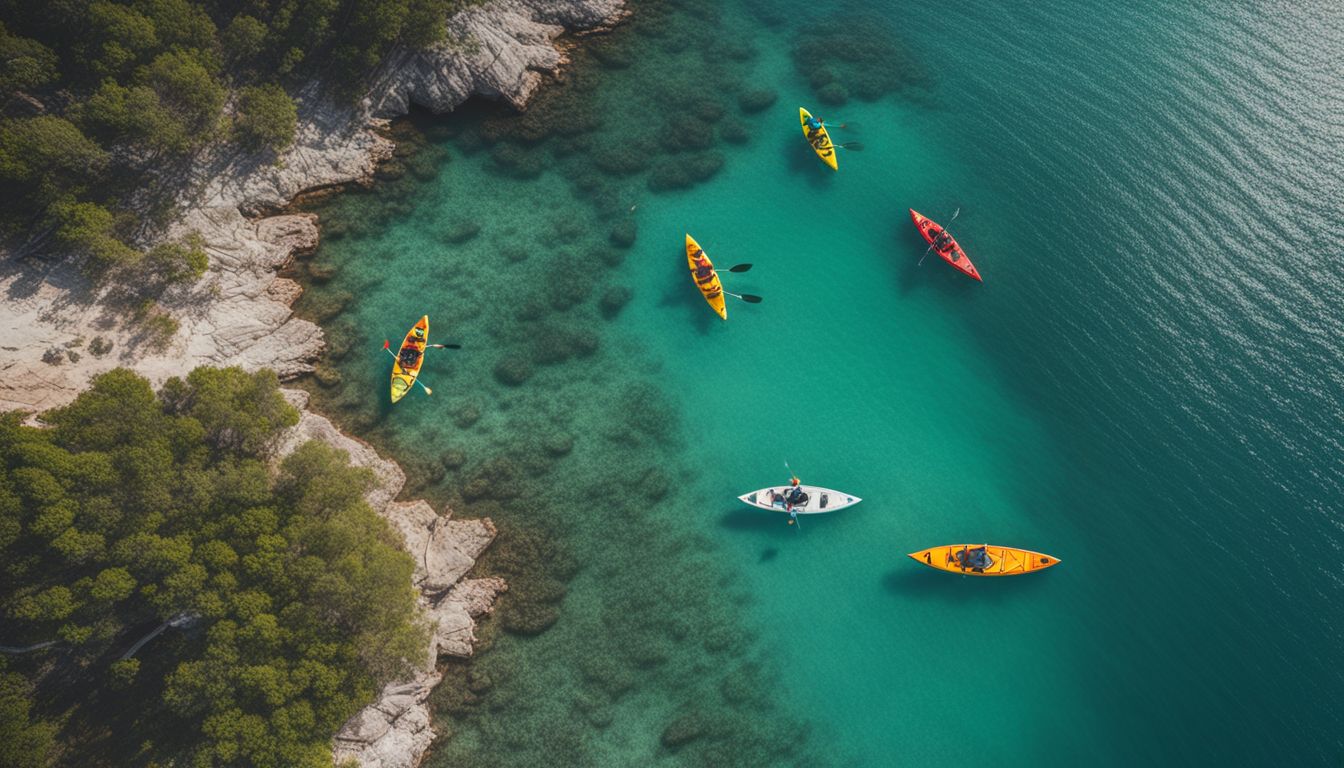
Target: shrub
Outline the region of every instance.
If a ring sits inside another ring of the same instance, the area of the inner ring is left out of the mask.
[[[235,135],[242,144],[255,149],[264,148],[279,151],[287,147],[293,142],[297,125],[297,110],[295,104],[282,87],[274,83],[260,86],[252,86],[241,89],[235,121]]]

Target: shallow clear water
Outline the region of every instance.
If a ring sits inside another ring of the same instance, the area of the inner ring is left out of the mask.
[[[1075,761],[1264,764],[1286,753],[1325,763],[1341,754],[1340,552],[1342,371],[1340,281],[1329,269],[1341,253],[1341,24],[1328,5],[1206,10],[1175,3],[939,7],[918,3],[843,5],[684,1],[637,4],[635,20],[595,46],[520,119],[481,105],[407,127],[410,175],[322,207],[327,242],[306,268],[311,288],[299,308],[328,327],[334,350],[317,390],[321,406],[404,462],[422,491],[499,522],[503,535],[479,569],[512,582],[475,661],[453,666],[435,700],[444,733],[431,764],[890,764],[986,753],[1010,764]],[[1003,581],[962,578],[920,567],[904,553],[966,539],[1027,547],[1063,558],[1051,572]],[[736,494],[786,480],[785,461],[806,481],[863,495],[858,507],[791,526],[735,502]],[[397,339],[422,312],[431,315],[431,339],[465,346],[430,357],[422,374],[436,394],[387,405],[385,338]],[[721,267],[752,261],[751,272],[726,276],[728,289],[764,295],[762,305],[730,304],[727,324],[713,316],[687,278],[681,243],[690,231]],[[986,282],[982,286],[922,253],[907,207],[953,225]],[[836,141],[862,141],[833,175],[808,151],[796,124],[800,103],[838,124]],[[797,68],[796,53],[838,57]],[[778,97],[753,111],[753,90]]]

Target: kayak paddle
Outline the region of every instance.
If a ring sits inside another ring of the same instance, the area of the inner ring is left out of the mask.
[[[929,246],[920,260],[917,266],[922,266],[922,262],[933,248],[933,242],[930,242]],[[959,216],[960,208],[958,207],[949,221],[949,225],[953,221]],[[947,226],[943,226],[942,230],[950,235]]]
[[[789,525],[798,525],[797,531],[801,531],[801,527],[798,521],[797,512],[791,508],[789,510],[790,516]],[[789,472],[792,480],[800,480],[792,471],[787,460],[784,461],[785,465]]]
[[[862,151],[864,147],[862,143],[858,142],[849,142],[845,143],[832,145],[838,148],[854,151]]]
[[[717,273],[718,272],[725,271],[735,273],[743,273],[748,271],[752,268],[753,264],[749,263],[745,263],[736,265],[726,270],[713,270]]]
[[[427,395],[432,395],[432,389],[419,380],[418,376],[413,380],[424,389]],[[390,342],[385,339],[384,346],[384,350],[396,360],[399,359],[396,353],[392,353],[390,349]]]
[[[740,299],[747,303],[758,304],[762,302],[762,297],[750,294],[738,294],[729,292],[725,290],[723,293],[730,296]]]

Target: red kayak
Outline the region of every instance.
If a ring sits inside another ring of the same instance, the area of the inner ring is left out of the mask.
[[[980,274],[953,237],[949,238],[944,248],[935,250],[941,258],[962,273],[978,281],[982,281]],[[910,208],[911,218],[926,242],[932,245],[936,237],[944,231],[943,227]]]

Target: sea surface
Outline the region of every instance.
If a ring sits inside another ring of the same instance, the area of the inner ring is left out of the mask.
[[[400,153],[377,186],[320,204],[325,243],[296,273],[310,288],[297,309],[327,327],[332,351],[310,384],[324,410],[404,463],[414,492],[497,522],[501,536],[476,571],[511,581],[474,660],[451,664],[434,700],[440,735],[429,766],[490,765],[1072,765],[1339,765],[1344,758],[1344,287],[1344,18],[1335,2],[798,2],[779,0],[645,0],[614,34],[582,40],[572,67],[520,117],[487,102],[399,123]],[[905,556],[924,547],[971,541],[1030,548],[1062,559],[1058,568],[1016,579],[975,579],[934,571]],[[789,478],[785,463],[805,481],[863,496],[861,505],[791,525],[734,497]],[[429,353],[421,391],[392,407],[386,351],[424,313],[434,341],[463,346]],[[763,296],[760,305],[731,300],[727,323],[713,316],[687,276],[682,243],[691,232],[721,268],[751,262],[750,272],[724,275],[728,290]],[[908,219],[910,207],[950,226],[985,278],[979,285],[930,255]],[[799,105],[827,119],[843,149],[834,174],[813,155],[798,129]]]

